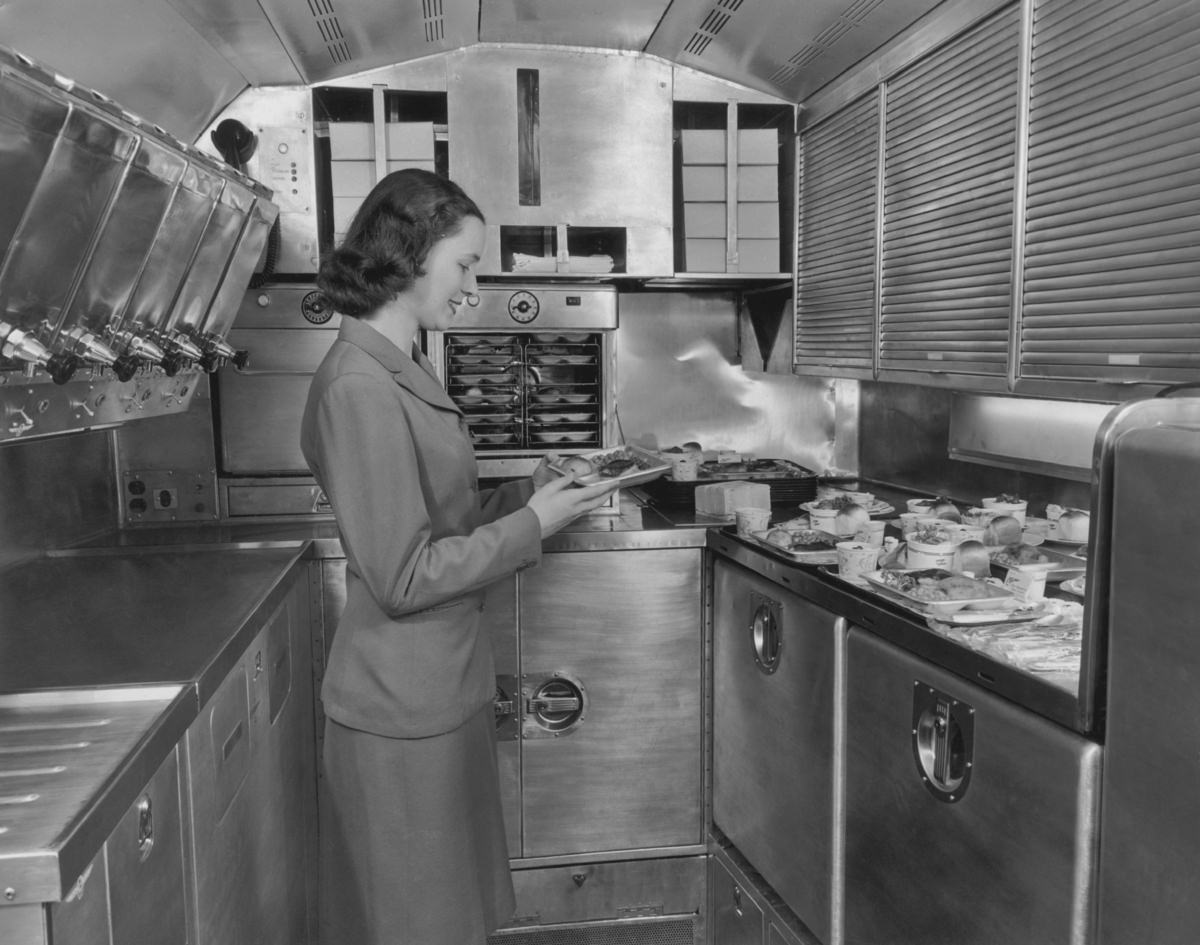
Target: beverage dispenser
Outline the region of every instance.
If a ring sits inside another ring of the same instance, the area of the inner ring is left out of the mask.
[[[35,154],[46,149],[38,129],[54,122],[60,113],[64,117],[31,191],[15,192],[16,204],[26,204],[6,246],[0,268],[0,343],[5,359],[41,364],[59,384],[70,379],[82,358],[111,365],[116,357],[106,346],[65,322],[66,305],[138,146],[138,136],[72,95],[60,100],[57,89],[40,89],[33,98],[22,81],[6,74],[4,110],[10,115],[25,106],[32,107],[35,126],[25,139],[35,143]],[[62,333],[71,343],[53,352],[55,339]],[[34,176],[29,169],[22,176],[27,186]],[[3,216],[10,223],[14,215],[7,213]]]

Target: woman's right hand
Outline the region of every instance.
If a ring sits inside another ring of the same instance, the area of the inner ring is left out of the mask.
[[[600,506],[611,493],[618,487],[616,483],[602,482],[589,486],[575,487],[573,474],[556,479],[536,489],[526,504],[537,514],[541,527],[541,536],[545,538],[555,533],[579,516]]]

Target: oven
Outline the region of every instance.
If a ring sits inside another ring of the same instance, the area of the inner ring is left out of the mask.
[[[453,331],[428,333],[424,347],[453,400],[461,407],[469,423],[481,479],[527,476],[545,452],[586,452],[619,444],[615,399],[615,330],[617,326],[617,294],[614,286],[578,284],[480,285],[476,305],[462,305]],[[299,282],[268,285],[247,291],[228,337],[230,346],[248,352],[245,364],[228,364],[213,379],[214,423],[222,516],[230,520],[329,515],[329,504],[308,471],[299,446],[300,423],[311,378],[336,337],[340,319],[312,283]]]
[[[617,292],[606,284],[481,284],[478,295],[460,309],[458,322],[451,331],[429,333],[426,350],[448,392],[467,418],[482,479],[528,475],[544,453],[587,452],[617,445],[619,436],[614,394],[615,382],[614,332],[617,326]]]

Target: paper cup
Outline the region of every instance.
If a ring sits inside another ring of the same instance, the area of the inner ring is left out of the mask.
[[[871,545],[876,548],[881,548],[883,544],[886,523],[882,521],[872,521],[865,526],[857,531],[855,535],[855,540],[863,541]]]
[[[906,536],[917,528],[920,519],[928,518],[927,514],[920,512],[910,512],[899,513],[900,531]]]
[[[692,452],[684,452],[682,453],[666,453],[662,454],[671,465],[671,478],[676,481],[697,481],[700,463],[699,454]]]
[[[835,522],[839,514],[839,509],[829,509],[811,508],[809,512],[810,523],[812,528],[826,532],[830,534],[837,534]]]
[[[907,543],[907,554],[906,561],[907,567],[915,569],[936,568],[951,569],[958,542],[944,542],[936,544],[928,544],[915,542],[910,539]]]
[[[982,498],[982,504],[985,509],[994,511],[999,515],[1010,515],[1023,525],[1026,519],[1027,501],[1023,500],[1015,503],[1001,502],[995,498]]]
[[[863,575],[875,571],[881,549],[864,542],[852,541],[854,542],[837,542],[836,547],[839,575],[850,582],[864,583]]]
[[[768,528],[771,513],[769,510],[753,507],[736,508],[734,512],[737,534],[743,538],[749,538],[752,532],[761,532]]]

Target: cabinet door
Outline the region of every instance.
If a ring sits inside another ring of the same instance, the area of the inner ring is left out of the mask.
[[[183,850],[179,771],[176,750],[169,756],[108,838],[105,845],[109,882],[109,907],[113,944],[134,943],[149,945],[188,945],[189,941],[185,911]]]
[[[839,618],[758,575],[722,560],[714,564],[713,643],[713,820],[798,917],[824,941],[830,941],[836,907],[833,898],[835,822],[834,813],[835,660],[842,640]]]
[[[764,919],[763,910],[750,894],[748,885],[735,878],[718,859],[712,858],[712,889],[713,945],[763,945]]]
[[[188,732],[196,886],[195,894],[199,945],[250,942],[266,945],[293,945],[310,939],[315,898],[316,840],[315,768],[309,650],[307,584],[299,579]]]
[[[697,844],[702,840],[702,753],[700,555],[698,548],[549,554],[539,567],[519,575],[519,598],[522,694],[525,706],[522,735],[522,800],[523,852],[526,857]]]
[[[1018,942],[1082,945],[1090,940],[1101,747],[853,627],[847,642],[845,748],[845,942],[849,945],[884,942],[894,945],[1008,945]]]

